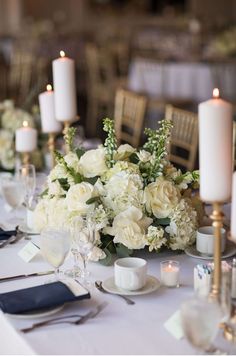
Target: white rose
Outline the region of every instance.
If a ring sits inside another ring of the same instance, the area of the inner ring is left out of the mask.
[[[162,176],[157,178],[155,182],[151,183],[145,188],[144,193],[144,201],[146,205],[146,208],[149,213],[153,213],[155,217],[160,218],[164,218],[168,217],[171,212],[178,202],[180,198],[180,194],[178,189],[174,185],[171,181],[165,180]]]
[[[112,227],[106,229],[106,232],[114,236],[114,243],[121,243],[125,246],[130,249],[143,249],[147,242],[145,234],[147,227],[152,223],[152,219],[146,218],[148,217],[143,217],[142,211],[134,207],[130,207],[130,208],[123,212],[119,214],[114,218]]]
[[[151,160],[152,155],[151,154],[151,153],[145,150],[140,150],[137,154],[138,157],[141,162],[145,163]]]
[[[114,159],[117,160],[125,160],[130,157],[130,155],[136,151],[137,150],[130,145],[128,144],[122,144],[124,145],[120,145],[115,154]]]
[[[78,171],[79,165],[79,161],[77,155],[75,153],[71,152],[69,152],[65,157],[64,155],[64,159],[68,166],[68,167],[73,168],[77,173]]]
[[[86,214],[93,204],[87,204],[86,202],[95,195],[94,188],[92,184],[85,182],[81,182],[83,183],[76,184],[70,187],[70,188],[67,193],[65,200],[69,211],[76,211],[80,214]]]
[[[84,177],[88,178],[102,175],[107,169],[106,163],[105,160],[105,152],[103,148],[99,148],[97,149],[89,150],[80,158],[79,163],[79,170],[83,175]]]

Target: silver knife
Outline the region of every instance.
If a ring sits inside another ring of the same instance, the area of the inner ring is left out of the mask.
[[[43,272],[37,272],[29,274],[15,275],[17,276],[6,277],[0,278],[0,282],[4,282],[14,280],[26,278],[31,277],[37,276],[48,275],[54,273],[54,271],[47,271]]]

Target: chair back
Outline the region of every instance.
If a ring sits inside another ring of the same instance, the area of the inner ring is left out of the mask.
[[[176,108],[171,105],[167,105],[165,115],[166,119],[173,121],[173,128],[171,134],[169,152],[170,152],[169,157],[170,161],[179,165],[183,167],[187,170],[193,170],[195,166],[198,144],[198,118],[197,114],[184,110]]]
[[[118,89],[116,93],[115,100],[115,110],[114,115],[115,123],[115,127],[118,143],[122,141],[128,143],[134,147],[138,147],[140,141],[143,125],[147,103],[147,99],[143,96],[131,92],[123,89]]]
[[[236,123],[234,120],[233,125],[233,142],[232,140],[233,144],[233,155],[232,153],[233,159],[233,170],[235,169],[236,165]]]

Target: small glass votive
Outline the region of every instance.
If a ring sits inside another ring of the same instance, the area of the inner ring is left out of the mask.
[[[179,287],[179,280],[180,268],[180,264],[178,261],[174,261],[168,260],[167,261],[163,261],[160,263],[161,267],[161,280],[162,284],[168,287]]]

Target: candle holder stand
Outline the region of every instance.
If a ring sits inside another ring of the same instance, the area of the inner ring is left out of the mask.
[[[55,148],[55,138],[56,134],[54,133],[49,133],[48,140],[48,148],[50,153],[51,159],[51,168],[54,168],[55,164],[55,158],[54,154]]]
[[[23,156],[22,160],[24,165],[26,165],[30,163],[30,153],[28,152],[23,152]]]

